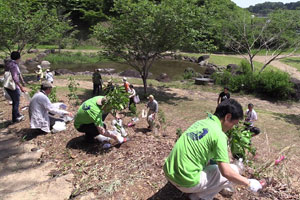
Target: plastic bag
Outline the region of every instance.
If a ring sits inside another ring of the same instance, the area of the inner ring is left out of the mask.
[[[146,112],[143,108],[142,113],[142,118],[146,118],[147,116],[147,110]]]
[[[135,104],[141,103],[140,102],[140,100],[139,95],[135,95],[133,98]]]
[[[52,131],[53,133],[60,132],[61,131],[66,130],[66,126],[65,122],[58,121],[57,120],[53,126]]]

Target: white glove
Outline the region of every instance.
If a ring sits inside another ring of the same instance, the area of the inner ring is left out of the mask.
[[[249,188],[252,192],[256,192],[261,189],[262,189],[262,185],[261,184],[258,180],[254,179],[248,179],[250,184],[249,183]]]

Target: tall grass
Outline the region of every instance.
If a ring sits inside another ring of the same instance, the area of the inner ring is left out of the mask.
[[[99,55],[94,53],[83,53],[79,52],[75,53],[63,52],[65,53],[54,54],[50,54],[45,57],[45,60],[48,60],[50,63],[55,64],[77,64],[92,63],[96,63],[100,61],[101,59]]]

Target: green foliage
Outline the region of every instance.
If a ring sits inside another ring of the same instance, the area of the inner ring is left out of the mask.
[[[129,93],[126,92],[124,87],[115,86],[113,90],[109,91],[107,95],[106,96],[107,101],[106,101],[105,105],[106,109],[108,109],[112,111],[112,113],[117,113],[115,112],[120,111],[124,109],[128,106],[129,100]]]
[[[148,73],[154,61],[164,52],[172,50],[176,50],[182,46],[189,44],[199,49],[203,47],[210,48],[210,43],[203,35],[203,24],[205,21],[206,15],[201,12],[201,7],[196,6],[197,1],[171,0],[166,0],[159,3],[147,0],[134,1],[126,0],[116,0],[113,11],[117,13],[117,17],[109,17],[109,24],[99,23],[93,28],[94,35],[105,48],[108,54],[119,56],[125,60],[136,70],[140,73],[144,84],[144,92],[146,95]]]
[[[9,52],[13,51],[16,46],[19,52],[22,52],[27,45],[29,49],[30,48],[40,43],[44,40],[46,36],[57,31],[56,25],[60,22],[57,16],[57,10],[53,8],[49,9],[43,4],[36,1],[26,0],[0,0],[0,50],[8,50]]]
[[[50,94],[49,93],[48,97],[52,103],[57,102],[58,101],[57,97],[56,93],[57,95],[56,88],[57,87],[53,87]]]
[[[194,75],[194,73],[190,71],[185,71],[183,74],[183,79],[191,79]]]
[[[164,111],[163,111],[160,109],[159,108],[158,115],[158,119],[161,124],[165,124],[166,123],[166,119]]]
[[[133,115],[137,115],[136,114],[137,109],[135,104],[131,104],[129,107],[129,109]]]
[[[79,99],[77,93],[78,87],[79,85],[74,78],[70,76],[68,79],[69,83],[68,82],[68,87],[69,93],[67,95],[68,99],[69,97],[69,102],[74,101],[75,101],[74,103],[75,105],[79,105],[80,104]]]
[[[255,72],[251,72],[249,64],[245,63],[241,63],[241,66],[239,70],[242,73],[238,75],[232,75],[230,71],[225,70],[223,74],[215,73],[212,77],[217,84],[224,86],[224,85],[228,86],[230,91],[235,92],[240,92],[242,91],[248,93],[253,93],[261,95],[278,99],[284,99],[289,98],[293,90],[293,85],[290,81],[290,77],[287,73],[278,71],[265,71],[261,73]]]
[[[252,134],[249,130],[245,130],[245,126],[241,123],[240,123],[234,127],[230,130],[226,132],[227,137],[228,135],[228,140],[231,151],[233,156],[235,155],[241,157],[245,160],[248,152],[252,154],[253,155],[255,155],[256,150],[255,148],[251,146],[251,140]]]
[[[45,60],[49,61],[50,63],[57,64],[67,64],[74,63],[78,64],[89,63],[95,63],[99,62],[99,56],[96,54],[87,54],[79,52],[75,53],[63,52],[65,53],[55,54],[50,54],[45,57]]]
[[[29,86],[30,89],[29,96],[32,98],[34,95],[36,93],[41,90],[39,89],[41,88],[40,84],[34,84]],[[49,100],[53,103],[58,101],[57,97],[56,93],[57,95],[56,87],[53,87],[50,94],[48,96]]]

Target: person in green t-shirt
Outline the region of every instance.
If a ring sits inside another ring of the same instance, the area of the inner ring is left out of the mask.
[[[249,186],[251,190],[255,192],[263,187],[261,185],[256,179],[248,179],[240,175],[236,167],[229,164],[229,159],[227,143],[227,137],[224,132],[229,130],[243,118],[243,112],[242,107],[235,99],[227,99],[220,103],[216,109],[214,115],[210,114],[206,119],[197,121],[184,132],[177,141],[174,147],[166,160],[163,168],[166,178],[181,191],[185,193],[191,193],[189,197],[191,200],[202,199],[212,199],[215,195],[232,182],[238,184]],[[208,165],[210,158],[217,162],[217,165]]]
[[[104,136],[109,137],[120,143],[126,142],[127,138],[123,138],[122,136],[116,135],[113,134],[106,130],[106,126],[103,122],[108,113],[111,111],[109,107],[106,103],[107,102],[105,97],[103,96],[97,96],[87,100],[80,106],[78,111],[75,117],[74,123],[74,127],[80,132],[81,132],[85,133],[85,137],[88,142],[93,142],[95,137],[100,134]]]

